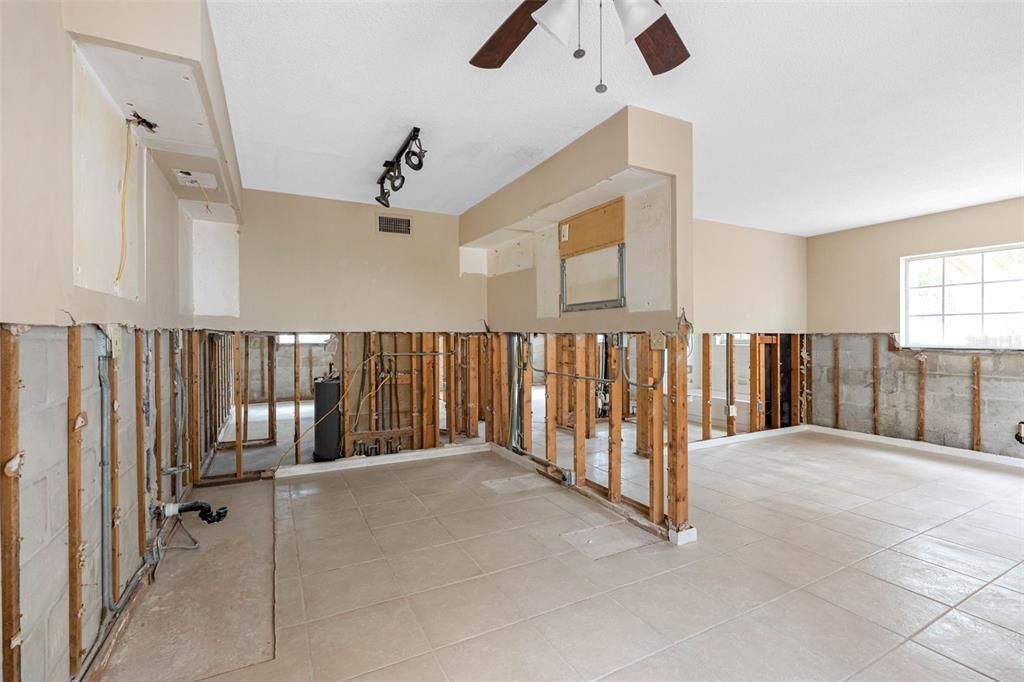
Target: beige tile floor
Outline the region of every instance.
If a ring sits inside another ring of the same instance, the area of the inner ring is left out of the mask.
[[[240,680],[485,680],[592,679],[1022,680],[1024,672],[1024,477],[1001,469],[921,456],[904,450],[803,433],[691,452],[691,517],[700,541],[677,549],[625,523],[593,503],[490,453],[351,471],[278,483],[276,490],[277,659],[227,675]]]

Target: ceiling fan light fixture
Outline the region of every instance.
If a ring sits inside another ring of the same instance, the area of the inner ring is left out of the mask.
[[[666,13],[664,8],[654,0],[612,0],[622,25],[626,44],[633,41]]]
[[[577,27],[577,18],[574,3],[569,0],[548,0],[544,5],[532,13],[532,17],[539,26],[567,47],[571,46],[571,38]]]

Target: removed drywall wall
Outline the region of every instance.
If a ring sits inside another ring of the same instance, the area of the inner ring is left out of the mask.
[[[839,336],[839,428],[869,433],[873,432],[873,385],[872,337],[879,341],[879,434],[906,439],[917,439],[919,359],[923,356],[926,372],[924,414],[924,441],[932,443],[970,449],[972,445],[972,353],[928,351],[922,353],[908,350],[890,351],[888,334],[865,335],[843,334]],[[1024,447],[1014,440],[1016,425],[1024,416],[1024,352],[977,353],[980,366],[980,451],[1014,457],[1024,457]],[[813,335],[813,424],[834,427],[834,392],[833,335]]]

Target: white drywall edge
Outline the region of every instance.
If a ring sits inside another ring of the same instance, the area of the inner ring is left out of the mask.
[[[477,444],[451,445],[434,448],[407,451],[397,454],[363,457],[340,458],[332,461],[283,466],[277,469],[274,478],[285,479],[317,475],[325,473],[411,462],[485,452],[492,450],[488,443],[482,442]]]
[[[775,437],[796,433],[808,430],[808,425],[799,425],[797,426],[785,427],[763,431],[739,434],[732,436],[723,436],[706,440],[689,442],[688,451],[700,450],[743,442]]]

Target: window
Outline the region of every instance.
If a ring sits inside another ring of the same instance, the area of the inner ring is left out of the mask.
[[[325,344],[329,342],[331,338],[332,334],[323,334],[299,333],[299,341],[300,345],[305,344]],[[294,334],[279,334],[277,337],[277,342],[282,345],[294,345]]]
[[[749,333],[733,333],[734,341],[734,345],[749,345],[750,337]],[[714,340],[716,346],[725,346],[727,335],[725,334],[714,334]]]
[[[621,244],[561,259],[561,312],[571,312],[589,310],[598,310],[625,307],[625,279],[624,275],[625,245]]]
[[[1024,244],[903,258],[903,337],[907,346],[942,348],[1024,348]]]

